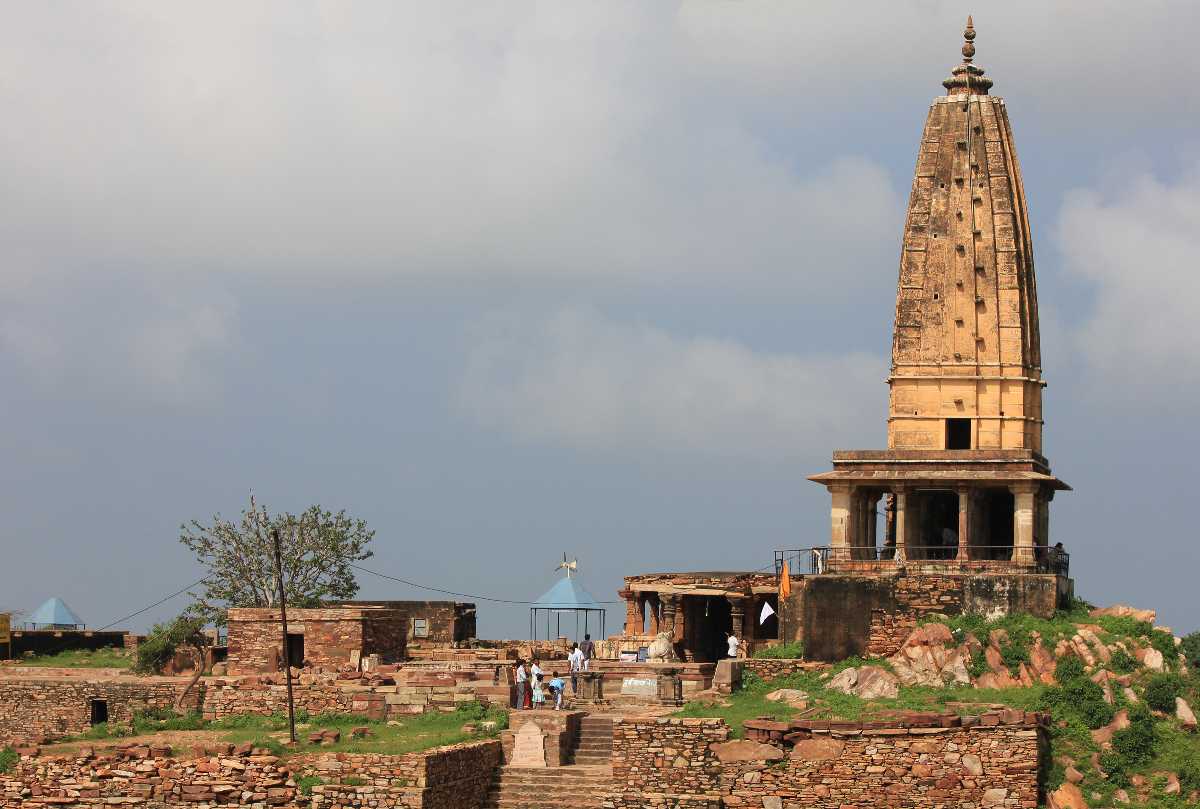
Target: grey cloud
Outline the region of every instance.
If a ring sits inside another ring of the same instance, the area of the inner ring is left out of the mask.
[[[830,441],[861,439],[861,426],[878,418],[886,397],[884,363],[877,357],[861,354],[838,356],[803,356],[757,352],[734,341],[704,337],[679,337],[648,325],[613,322],[589,311],[564,310],[541,320],[506,315],[492,318],[478,336],[460,386],[458,401],[463,411],[483,426],[505,430],[525,440],[570,446],[607,453],[695,452],[726,457],[783,458],[827,450]]]

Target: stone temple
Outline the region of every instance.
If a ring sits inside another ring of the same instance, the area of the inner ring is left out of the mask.
[[[658,631],[672,632],[682,661],[719,658],[724,629],[730,627],[751,646],[803,639],[810,656],[836,659],[853,654],[885,654],[927,612],[999,614],[1017,610],[1047,616],[1073,594],[1066,551],[1049,536],[1049,505],[1056,492],[1070,488],[1053,475],[1043,454],[1042,371],[1032,239],[1023,183],[1005,102],[990,93],[993,83],[975,63],[974,28],[968,19],[961,62],[942,83],[946,92],[931,104],[920,143],[902,239],[892,347],[887,450],[835,450],[832,471],[810,477],[832,493],[829,546],[776,551],[776,578],[787,562],[791,594],[776,597],[774,584],[753,573],[653,574],[627,577],[622,594],[628,605],[624,644],[635,645]],[[762,623],[762,604],[769,604],[778,616]]]

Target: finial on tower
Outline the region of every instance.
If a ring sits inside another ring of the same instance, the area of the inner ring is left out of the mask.
[[[961,51],[964,61],[952,70],[952,76],[943,81],[943,85],[951,94],[971,94],[986,95],[994,82],[984,76],[984,70],[973,64],[973,59],[976,52],[974,42],[976,35],[973,23],[973,18],[969,14],[963,34],[964,42]]]

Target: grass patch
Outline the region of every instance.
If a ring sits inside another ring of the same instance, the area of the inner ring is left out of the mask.
[[[77,668],[108,668],[129,669],[133,663],[133,658],[124,649],[110,648],[104,648],[96,650],[72,650],[50,655],[34,655],[20,658],[20,665],[35,667]]]
[[[753,653],[752,657],[756,659],[802,659],[804,656],[804,646],[803,642],[795,642],[774,646],[766,647],[758,649]]]
[[[19,760],[19,756],[12,747],[5,747],[0,750],[0,773],[5,773],[9,772],[15,767]]]
[[[301,795],[306,796],[311,796],[314,786],[323,785],[325,782],[321,777],[313,775],[314,776],[305,776],[297,779],[296,784],[297,792]]]

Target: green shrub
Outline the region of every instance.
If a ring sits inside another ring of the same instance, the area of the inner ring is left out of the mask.
[[[1152,647],[1162,654],[1164,663],[1169,669],[1174,670],[1178,668],[1178,656],[1179,652],[1175,642],[1174,636],[1169,632],[1161,630],[1154,630],[1150,636],[1150,640]]]
[[[1130,673],[1136,670],[1138,666],[1136,659],[1122,649],[1118,648],[1112,653],[1110,662],[1108,667],[1113,671],[1120,674]]]
[[[1112,741],[1113,751],[1121,758],[1126,770],[1131,770],[1146,765],[1154,758],[1156,746],[1156,735],[1153,717],[1143,706],[1132,706],[1128,712],[1130,722],[1129,726],[1114,733]]]
[[[986,673],[990,670],[985,654],[981,651],[976,651],[971,657],[967,665],[968,673],[972,679],[977,679]]]
[[[795,642],[780,645],[761,648],[755,650],[752,657],[758,659],[799,659],[804,657],[804,646],[803,642]]]
[[[12,747],[5,747],[0,750],[0,773],[6,773],[11,771],[19,761],[19,756]]]
[[[341,781],[342,785],[349,786],[364,786],[368,784],[368,780],[364,778],[356,776],[346,776]]]
[[[1063,683],[1084,676],[1085,672],[1083,661],[1078,657],[1074,655],[1068,655],[1058,660],[1056,665],[1055,676],[1059,683]]]
[[[1152,709],[1172,714],[1176,711],[1176,697],[1182,695],[1185,685],[1182,678],[1178,674],[1163,673],[1152,676],[1147,682],[1145,689],[1145,699],[1148,706]]]
[[[313,775],[302,777],[296,780],[296,786],[299,794],[305,796],[311,796],[312,792],[314,786],[321,785],[325,783],[321,777]]]
[[[751,671],[743,671],[740,686],[740,690],[748,691],[757,689],[764,685],[765,681],[755,673]]]
[[[199,730],[206,728],[206,724],[201,714],[197,712],[192,712],[185,715],[176,715],[172,711],[164,709],[152,709],[135,712],[133,720],[133,730],[136,735],[145,735],[162,731]]]
[[[1102,629],[1111,634],[1127,637],[1150,637],[1153,631],[1153,627],[1151,623],[1143,621],[1138,621],[1129,616],[1099,616],[1094,620]]]
[[[1178,651],[1184,655],[1187,660],[1190,667],[1195,668],[1200,668],[1200,630],[1189,634],[1183,638],[1183,641]]]
[[[1059,686],[1046,689],[1041,700],[1040,707],[1054,714],[1055,718],[1061,718],[1064,714],[1077,716],[1088,728],[1095,729],[1111,723],[1116,710],[1104,700],[1104,692],[1101,686],[1086,677],[1078,676],[1067,680]]]

